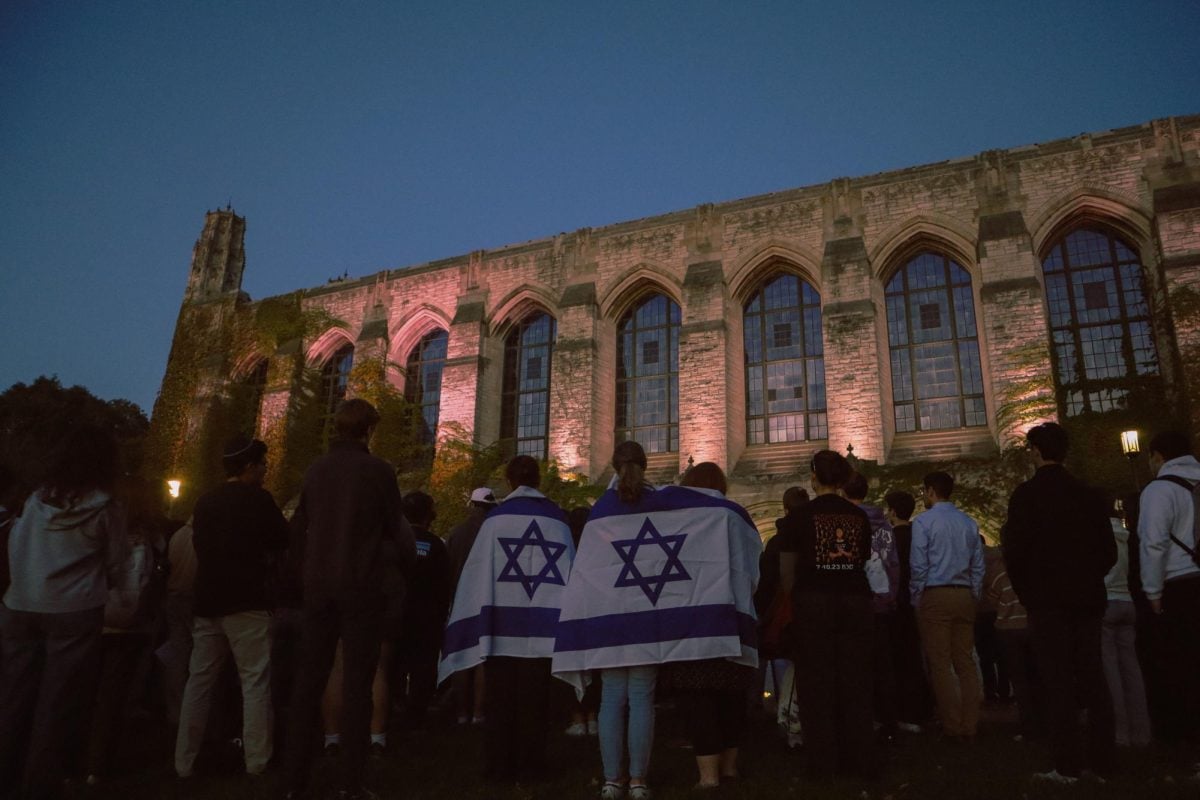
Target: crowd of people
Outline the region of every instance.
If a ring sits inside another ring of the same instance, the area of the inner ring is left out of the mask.
[[[112,435],[92,427],[72,430],[44,484],[21,503],[0,484],[3,604],[0,608],[0,797],[58,797],[65,777],[101,784],[113,769],[113,750],[152,673],[175,738],[174,770],[182,782],[203,768],[201,752],[234,731],[248,781],[277,768],[284,797],[308,798],[317,755],[336,759],[339,798],[374,798],[366,782],[369,759],[387,752],[389,726],[421,730],[439,697],[457,724],[483,729],[482,780],[502,785],[543,779],[548,735],[560,725],[568,736],[597,738],[603,800],[648,800],[657,704],[667,694],[684,713],[700,793],[737,780],[748,711],[770,689],[780,733],[805,776],[879,778],[896,738],[924,733],[971,746],[985,701],[1016,704],[1017,740],[1045,747],[1047,768],[1032,777],[1060,785],[1108,779],[1120,766],[1119,749],[1162,743],[1200,778],[1194,745],[1200,730],[1200,491],[1200,467],[1184,434],[1160,433],[1148,447],[1156,479],[1119,502],[1067,471],[1068,434],[1054,422],[1035,426],[1025,436],[1035,473],[1012,493],[998,546],[988,546],[974,520],[954,504],[955,477],[940,471],[925,475],[920,501],[901,487],[885,487],[883,506],[867,504],[870,482],[836,451],[812,455],[810,485],[785,491],[783,516],[765,547],[746,509],[727,498],[727,478],[715,462],[695,464],[674,485],[652,486],[642,446],[627,440],[613,450],[611,484],[591,508],[561,509],[541,492],[538,461],[518,455],[506,464],[504,499],[485,487],[471,493],[469,515],[444,541],[431,530],[438,508],[426,492],[401,494],[393,468],[367,449],[380,414],[363,399],[340,404],[330,450],[309,467],[290,521],[264,487],[268,446],[247,436],[229,441],[221,457],[227,480],[202,494],[187,525],[171,525],[149,483],[118,476]],[[567,685],[575,691],[568,715],[555,719],[552,692]]]

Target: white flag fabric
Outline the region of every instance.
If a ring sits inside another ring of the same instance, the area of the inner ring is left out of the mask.
[[[671,486],[646,490],[636,505],[624,504],[612,488],[595,504],[585,528],[562,603],[552,665],[554,675],[580,689],[585,684],[585,670],[724,657],[744,665],[757,666],[756,618],[752,598],[757,582],[761,539],[746,510],[714,490]]]
[[[528,487],[519,487],[486,516],[463,568],[445,632],[438,675],[439,684],[454,673],[477,665],[489,656],[550,658],[563,594],[576,552],[563,510],[539,492]]]

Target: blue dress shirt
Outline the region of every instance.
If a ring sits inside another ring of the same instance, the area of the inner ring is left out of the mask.
[[[913,605],[917,607],[923,590],[937,586],[960,586],[969,588],[976,599],[980,599],[985,568],[982,544],[976,522],[948,501],[939,501],[931,508],[914,518],[912,523],[911,574],[910,588]]]

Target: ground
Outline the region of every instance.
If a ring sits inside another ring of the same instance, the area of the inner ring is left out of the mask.
[[[744,778],[711,794],[692,791],[697,778],[691,752],[682,745],[684,732],[678,713],[669,707],[660,708],[651,782],[658,800],[709,797],[715,800],[761,798],[912,800],[965,798],[971,800],[1045,800],[1076,797],[1097,800],[1150,797],[1159,800],[1200,796],[1200,787],[1187,781],[1187,773],[1172,767],[1163,752],[1123,753],[1118,776],[1105,785],[1088,783],[1069,788],[1034,784],[1029,775],[1044,767],[1042,746],[1014,742],[1015,726],[1010,709],[989,709],[979,739],[972,745],[946,743],[934,734],[906,735],[888,750],[888,766],[884,779],[874,784],[852,781],[816,783],[800,779],[798,755],[786,750],[763,714],[752,715],[743,754]],[[550,738],[549,761],[553,766],[544,782],[497,790],[479,780],[483,736],[479,729],[455,727],[439,717],[423,732],[394,736],[386,756],[371,763],[369,782],[383,798],[477,800],[550,800],[597,797],[600,772],[599,750],[594,738],[570,739],[561,733],[565,719]],[[236,800],[277,796],[278,771],[253,780],[211,755],[198,775],[186,782],[176,779],[170,767],[171,738],[158,725],[135,723],[115,776],[92,788],[76,783],[68,794],[73,798]],[[317,764],[314,799],[328,796],[335,771],[333,759]]]

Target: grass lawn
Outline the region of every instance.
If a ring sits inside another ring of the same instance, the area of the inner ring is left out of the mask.
[[[885,778],[875,785],[845,781],[815,783],[799,779],[799,757],[786,751],[763,715],[752,715],[742,753],[743,779],[714,793],[694,793],[691,788],[697,779],[692,752],[680,746],[684,729],[677,713],[667,708],[660,711],[650,780],[656,798],[731,798],[930,799],[1003,800],[1152,798],[1158,800],[1200,797],[1200,787],[1186,782],[1186,773],[1170,768],[1165,755],[1157,751],[1123,754],[1119,777],[1102,786],[1089,782],[1066,788],[1032,783],[1029,775],[1044,766],[1042,745],[1012,742],[1015,726],[1006,710],[988,713],[978,741],[972,745],[951,745],[930,734],[904,736],[889,752]],[[550,737],[549,761],[553,766],[543,783],[496,789],[478,779],[482,757],[482,733],[477,729],[457,729],[437,718],[426,732],[393,736],[387,756],[371,763],[369,783],[382,797],[437,800],[591,798],[597,796],[600,765],[598,746],[594,738],[570,739],[561,733],[565,720]],[[237,800],[277,796],[278,771],[255,780],[212,761],[188,783],[176,779],[171,768],[171,736],[160,729],[147,729],[131,736],[116,776],[95,787],[75,785],[69,795],[74,798]],[[334,777],[334,760],[321,759],[315,770],[314,799],[329,793]]]

